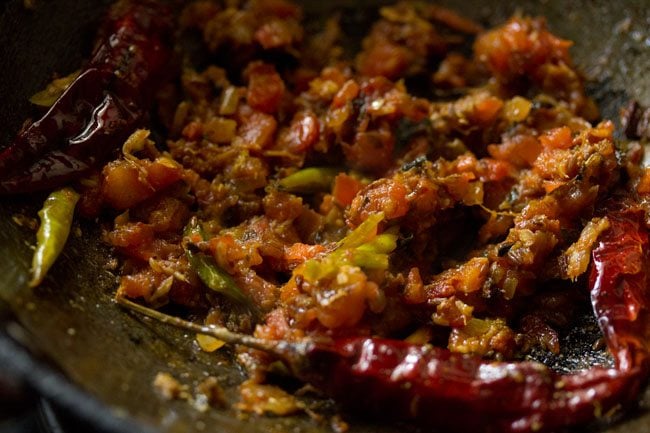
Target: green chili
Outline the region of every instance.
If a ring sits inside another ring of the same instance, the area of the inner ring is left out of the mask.
[[[310,167],[298,171],[282,179],[277,183],[280,190],[296,193],[308,193],[329,191],[336,175],[341,171],[337,169],[329,167]]]
[[[253,305],[250,299],[243,293],[234,280],[227,272],[220,268],[214,259],[209,255],[196,251],[196,246],[192,245],[191,240],[186,249],[186,254],[191,268],[199,277],[204,284],[209,288],[233,300],[253,309]],[[206,235],[196,217],[192,219],[184,230],[185,237],[191,237],[198,235],[202,241],[206,240]]]
[[[357,246],[357,251],[364,251],[383,254],[392,252],[397,246],[397,241],[398,235],[393,231],[388,231],[384,233],[376,236],[373,240],[358,247]]]
[[[201,241],[205,241],[207,239],[207,235],[204,230],[202,226],[201,226],[197,217],[192,217],[188,224],[184,229],[183,233],[184,237],[188,238],[194,238],[196,235]]]
[[[188,250],[187,255],[191,267],[201,280],[207,287],[232,299],[245,305],[249,305],[250,301],[246,295],[239,288],[234,280],[229,274],[219,267],[213,258],[203,253],[193,253]]]
[[[368,216],[359,226],[345,236],[339,243],[338,248],[342,249],[359,247],[375,238],[379,224],[383,221],[384,217],[383,211]]]
[[[356,249],[352,254],[352,263],[355,265],[365,269],[373,269],[386,270],[389,265],[389,259],[388,255],[376,252],[366,250]]]
[[[47,273],[62,251],[64,247],[70,232],[76,204],[80,195],[70,188],[64,188],[51,193],[45,201],[43,207],[38,213],[41,223],[37,233],[37,243],[32,262],[30,287],[35,287],[41,284]]]
[[[389,265],[389,254],[393,252],[397,245],[397,230],[392,228],[381,234],[377,235],[378,228],[384,217],[383,213],[377,213],[371,215],[360,225],[339,241],[335,250],[323,257],[311,259],[305,262],[302,272],[304,277],[309,281],[313,282],[321,279],[334,277],[342,265],[353,265],[369,270],[386,270]]]

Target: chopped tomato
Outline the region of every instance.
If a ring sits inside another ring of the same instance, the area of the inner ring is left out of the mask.
[[[341,173],[336,176],[332,193],[336,202],[343,207],[350,205],[358,192],[363,188],[363,184],[355,178],[344,173]]]
[[[480,101],[475,105],[473,114],[475,119],[478,123],[483,125],[488,124],[494,121],[501,110],[504,104],[502,100],[492,96],[490,96]]]
[[[572,134],[570,129],[566,126],[563,126],[558,128],[553,129],[540,136],[540,141],[543,147],[551,149],[569,149],[572,145]]]
[[[129,208],[151,197],[158,191],[163,189],[181,179],[182,175],[182,168],[172,160],[162,157],[152,162],[144,160],[135,161],[129,160],[116,160],[105,167],[102,174],[102,194],[106,202],[115,209],[120,210]]]
[[[285,92],[285,84],[273,65],[260,62],[254,62],[246,70],[245,74],[248,78],[247,101],[250,106],[255,109],[267,113],[274,113],[278,110]]]

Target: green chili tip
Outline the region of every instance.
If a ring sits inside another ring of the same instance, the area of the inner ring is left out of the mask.
[[[336,175],[341,171],[331,167],[310,167],[297,171],[282,179],[278,183],[278,188],[283,191],[294,193],[309,193],[329,191]]]

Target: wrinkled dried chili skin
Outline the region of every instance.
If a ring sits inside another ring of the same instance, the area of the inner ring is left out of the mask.
[[[308,354],[310,367],[304,378],[322,389],[345,407],[372,417],[408,420],[444,431],[489,431],[512,432],[547,431],[566,426],[582,424],[595,418],[596,400],[604,413],[620,403],[626,404],[636,400],[639,387],[638,370],[622,371],[614,369],[594,368],[572,375],[560,375],[540,364],[532,362],[498,363],[450,352],[445,349],[410,344],[402,341],[371,338],[352,338],[338,341],[329,347],[315,346]]]
[[[17,168],[22,168],[43,153],[52,150],[62,141],[77,134],[82,126],[81,122],[92,113],[94,108],[100,100],[103,90],[102,84],[107,80],[107,74],[95,68],[90,68],[81,74],[65,92],[57,100],[43,117],[29,126],[16,137],[15,141],[0,154],[0,172],[5,173],[13,171]]]
[[[171,19],[167,10],[155,1],[121,3],[112,10],[91,60],[79,76],[53,105],[43,117],[20,132],[14,142],[0,153],[0,173],[6,173],[0,182],[0,193],[7,194],[28,192],[56,187],[82,175],[98,162],[104,160],[120,145],[145,116],[153,93],[171,55]],[[68,161],[63,162],[62,154],[68,155]]]
[[[592,305],[603,335],[619,369],[624,370],[639,367],[648,370],[650,347],[650,294],[648,288],[648,269],[650,258],[648,233],[644,222],[645,212],[632,204],[622,204],[606,213],[610,223],[610,229],[602,235],[597,246],[592,253],[592,266],[589,280]]]
[[[55,150],[47,154],[47,157],[42,158],[35,163],[27,170],[17,174],[10,178],[0,182],[0,193],[14,193],[35,191],[54,187],[65,184],[78,178],[80,174],[88,172],[90,169],[89,165],[63,152]]]
[[[607,213],[611,227],[601,236],[598,247],[593,251],[589,286],[594,310],[608,347],[615,359],[615,368],[594,367],[571,375],[561,375],[538,363],[530,362],[507,363],[491,362],[433,347],[412,344],[402,341],[361,337],[337,340],[327,344],[313,343],[305,353],[306,360],[297,364],[294,369],[299,377],[317,386],[347,407],[374,417],[409,420],[444,431],[483,431],[516,432],[548,431],[589,422],[619,408],[634,405],[648,377],[648,348],[650,296],[647,289],[648,235],[644,222],[644,212],[632,205],[624,205]]]
[[[113,92],[126,102],[139,105],[137,108],[146,110],[150,108],[147,104],[155,91],[155,84],[165,75],[171,53],[171,39],[173,22],[170,11],[156,0],[117,3],[109,13],[109,17],[102,32],[104,34],[88,65],[110,73],[115,77],[111,84]]]

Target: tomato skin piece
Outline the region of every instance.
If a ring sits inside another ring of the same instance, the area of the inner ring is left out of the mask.
[[[544,148],[553,149],[569,149],[572,145],[572,137],[571,130],[566,126],[562,126],[548,131],[540,137],[540,142]]]
[[[542,147],[540,142],[535,136],[522,134],[504,139],[502,144],[492,144],[487,147],[488,153],[494,158],[498,160],[508,161],[517,167],[528,167],[532,165],[542,151]]]
[[[376,45],[366,53],[361,59],[359,63],[360,72],[364,75],[370,77],[382,76],[392,80],[397,79],[402,76],[411,63],[411,53],[405,48],[396,44],[387,42],[380,45]]]
[[[241,108],[238,114],[240,121],[240,125],[238,131],[238,136],[242,138],[246,146],[255,149],[264,149],[270,145],[277,130],[277,120],[272,115],[259,111],[252,111],[250,107],[246,106]]]
[[[282,131],[279,136],[277,145],[280,149],[284,149],[297,154],[304,153],[311,149],[318,141],[320,134],[320,123],[316,115],[310,111],[304,111],[296,114],[293,119],[289,128]]]
[[[363,187],[362,183],[353,177],[345,173],[341,173],[336,176],[332,193],[336,202],[343,207],[350,205],[356,195]]]
[[[480,101],[475,105],[474,110],[473,116],[478,123],[482,125],[488,125],[494,121],[504,105],[503,101],[495,96],[490,96]]]
[[[245,73],[248,77],[247,98],[248,104],[253,108],[268,114],[272,114],[278,111],[285,92],[285,84],[273,65],[267,64],[260,62],[255,62],[248,67]]]
[[[397,180],[384,178],[374,182],[359,192],[353,200],[350,206],[348,214],[348,223],[353,227],[357,226],[367,219],[369,215],[383,212],[386,221],[402,217],[409,211],[408,191],[405,185]]]

